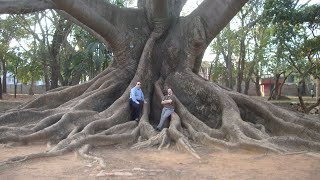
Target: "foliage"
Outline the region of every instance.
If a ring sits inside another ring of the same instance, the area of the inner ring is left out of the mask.
[[[90,34],[79,27],[75,25],[72,35],[73,37],[70,43],[75,47],[74,53],[69,56],[68,64],[69,70],[73,71],[82,72],[84,76],[93,77],[99,73],[103,70],[111,63],[112,57],[112,53],[103,43],[99,42]]]
[[[245,67],[243,76],[249,78],[250,74],[249,67],[255,65],[254,72],[255,76],[260,76],[264,74],[283,74],[287,75],[295,70],[298,75],[298,71],[305,72],[310,68],[310,60],[316,63],[317,55],[319,52],[320,43],[318,35],[319,28],[320,10],[319,4],[309,6],[308,4],[301,5],[298,0],[287,0],[283,1],[273,0],[268,0],[264,1],[249,1],[231,22],[231,26],[225,27],[211,44],[212,52],[219,54],[219,60],[214,62],[211,76],[213,81],[223,84],[226,80],[227,74],[227,70],[226,65],[221,62],[224,58],[223,53],[227,54],[232,53],[233,73],[233,79],[238,73],[241,61],[237,61],[241,54],[241,40],[245,41],[245,49],[246,55],[244,61]],[[310,72],[315,76],[315,64],[314,67]]]

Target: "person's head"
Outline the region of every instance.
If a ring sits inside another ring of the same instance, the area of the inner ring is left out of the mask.
[[[170,88],[169,87],[167,91],[168,95],[172,95],[173,93],[172,89]]]
[[[136,87],[141,88],[141,82],[139,80],[136,84]]]

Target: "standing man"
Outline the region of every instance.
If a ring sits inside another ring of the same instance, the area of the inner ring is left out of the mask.
[[[144,100],[144,95],[141,89],[141,83],[139,80],[136,84],[136,86],[131,89],[130,94],[130,100],[131,116],[131,120],[139,121],[141,111],[143,106]]]
[[[158,125],[156,128],[156,131],[161,131],[165,122],[170,115],[174,112],[175,100],[176,102],[174,95],[173,97],[173,93],[172,89],[169,88],[167,91],[168,95],[164,96],[161,102],[161,103],[163,106],[163,107],[159,124]]]

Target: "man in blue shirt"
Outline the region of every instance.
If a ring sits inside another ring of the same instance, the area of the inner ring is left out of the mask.
[[[138,81],[135,87],[132,88],[130,92],[130,106],[132,110],[131,113],[131,120],[139,121],[140,114],[143,106],[144,100],[144,95],[141,89],[141,82]]]

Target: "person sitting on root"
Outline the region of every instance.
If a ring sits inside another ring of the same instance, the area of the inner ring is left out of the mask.
[[[158,125],[155,130],[159,132],[160,131],[161,131],[165,122],[168,118],[174,111],[175,101],[176,101],[171,88],[168,88],[167,93],[169,93],[165,96],[163,98],[161,102],[162,106],[163,104],[163,109],[162,109],[160,121]]]
[[[130,93],[130,97],[129,101],[131,110],[131,119],[132,121],[136,121],[138,122],[139,120],[143,105],[144,101],[144,95],[141,89],[141,83],[139,80],[136,84],[136,86],[131,89]]]

